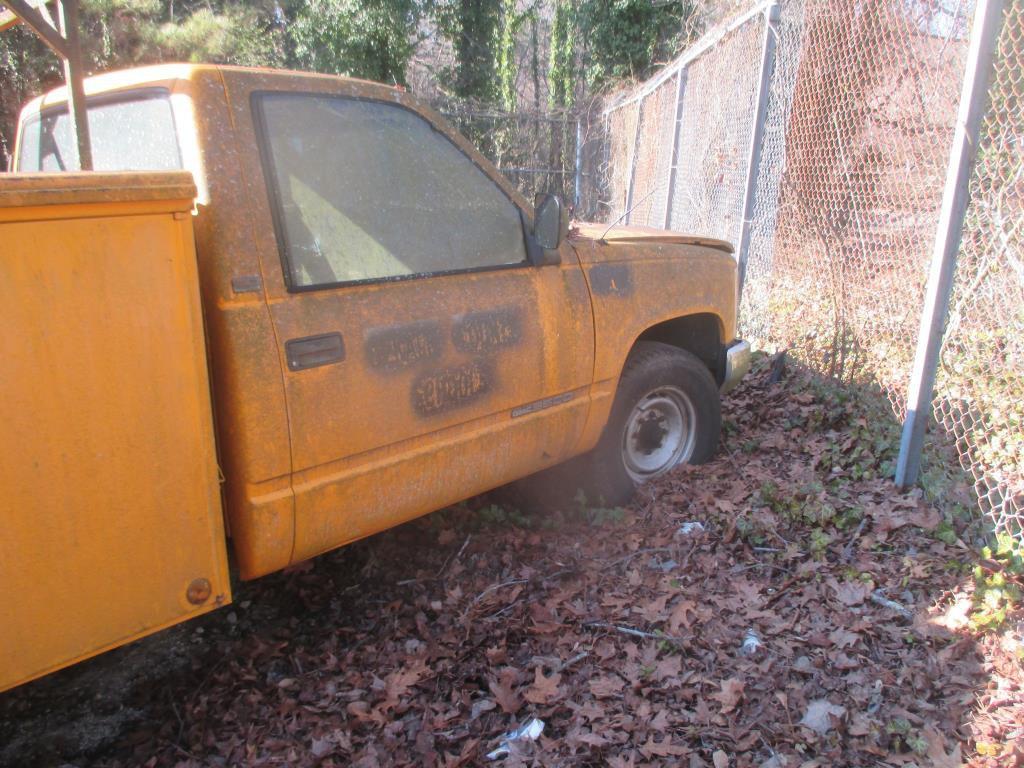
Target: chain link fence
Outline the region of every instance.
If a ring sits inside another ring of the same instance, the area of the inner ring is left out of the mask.
[[[979,149],[970,183],[971,199],[966,216],[937,380],[935,404],[936,419],[954,438],[963,468],[970,473],[983,508],[990,512],[1003,531],[1020,535],[1024,528],[1024,2],[1009,0],[1006,10],[989,87],[989,106],[981,132]]]
[[[445,100],[433,104],[462,134],[466,136],[495,164],[505,177],[531,200],[536,193],[550,192],[571,203],[578,201],[583,192],[584,173],[582,154],[585,138],[583,133],[585,115],[576,110],[522,111],[511,112],[467,101]]]
[[[813,368],[846,383],[869,384],[885,392],[898,419],[906,418],[908,385],[920,339],[922,311],[965,74],[974,8],[971,0],[784,0],[756,8],[709,36],[652,79],[608,103],[603,114],[604,146],[601,186],[604,220],[691,231],[728,240],[736,244],[743,280],[741,331],[765,348],[787,348]],[[935,393],[931,444],[953,448],[973,481],[980,504],[1000,529],[1019,536],[1024,530],[1024,254],[1024,2],[1008,0],[989,91],[989,107],[981,135]]]
[[[607,219],[638,225],[699,232],[736,242],[741,226],[751,140],[755,121],[755,100],[760,81],[765,15],[755,11],[705,38],[649,82],[611,102],[605,110],[606,159],[604,195]]]

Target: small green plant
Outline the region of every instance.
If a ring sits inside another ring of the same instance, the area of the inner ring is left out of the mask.
[[[926,754],[928,747],[928,742],[919,733],[915,732],[910,722],[903,718],[897,718],[888,722],[885,727],[885,731],[895,743],[894,745],[897,749],[904,748],[920,755]]]
[[[606,508],[602,507],[588,509],[583,515],[589,524],[596,527],[600,527],[609,524],[617,524],[622,522],[625,518],[625,510],[621,507]]]
[[[504,527],[504,526],[528,529],[535,527],[535,520],[524,514],[520,510],[513,508],[507,508],[497,504],[490,504],[480,509],[477,513],[478,518],[483,526]]]
[[[590,506],[585,492],[582,488],[577,490],[574,497],[575,513],[582,520],[595,527],[600,527],[610,523],[615,524],[622,522],[625,518],[625,509],[618,507]]]
[[[993,570],[980,563],[973,568],[975,586],[973,611],[971,617],[971,626],[978,630],[995,629],[1002,625],[1007,615],[1022,599],[1020,583],[1024,573],[1024,546],[1009,534],[1001,533],[996,536],[995,547],[983,547],[981,557],[1000,566],[1000,570]]]
[[[826,533],[820,528],[814,528],[811,532],[809,543],[810,552],[817,558],[823,556],[828,547],[833,541],[833,537]]]
[[[766,532],[763,526],[755,516],[754,518],[744,515],[739,515],[735,521],[735,531],[741,540],[752,546],[764,546],[767,542]]]
[[[944,520],[933,530],[932,534],[936,539],[950,546],[955,545],[958,537],[954,528],[949,522]]]

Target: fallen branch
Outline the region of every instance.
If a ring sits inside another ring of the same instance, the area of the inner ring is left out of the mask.
[[[440,580],[441,577],[450,564],[454,563],[462,554],[470,542],[471,534],[466,536],[466,538],[459,550],[454,556],[449,556],[442,565],[434,577],[421,579],[417,578],[401,580],[395,583],[398,586],[403,586]]]
[[[475,598],[470,605],[471,607],[481,601],[488,594],[504,587],[528,583],[529,579],[515,579],[488,587]]]
[[[439,579],[451,563],[453,563],[459,559],[471,540],[471,534],[468,534],[465,540],[459,550],[454,556],[447,559],[439,570],[435,578]]]
[[[668,553],[673,551],[673,548],[664,547],[659,548],[653,548],[638,550],[626,556],[616,560],[605,566],[603,570],[607,570],[615,567],[629,561],[634,558],[645,554]]]
[[[798,574],[789,578],[780,586],[776,592],[769,597],[765,604],[765,608],[771,607],[783,596],[798,582],[806,578],[807,574]]]
[[[882,607],[892,610],[908,620],[913,620],[913,612],[900,603],[887,598],[882,594],[880,590],[875,590],[870,597],[871,602]]]
[[[845,546],[841,556],[842,562],[848,563],[851,558],[854,545],[859,539],[868,520],[867,516],[864,516],[857,527],[850,539]]]
[[[605,622],[585,622],[584,627],[592,627],[612,629],[621,633],[646,639],[651,639],[666,640],[674,642],[681,642],[682,638],[673,637],[660,633],[652,633],[628,627],[612,624]]]

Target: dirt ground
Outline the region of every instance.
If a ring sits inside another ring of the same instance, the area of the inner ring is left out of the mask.
[[[0,763],[8,765],[283,766],[485,765],[506,732],[537,717],[545,725],[539,739],[512,741],[504,765],[879,766],[1024,766],[1022,611],[981,591],[993,578],[1015,580],[997,560],[977,554],[979,523],[970,525],[968,493],[954,479],[924,492],[899,493],[888,480],[896,426],[865,410],[864,402],[798,371],[782,374],[762,359],[758,370],[726,401],[723,449],[711,465],[681,469],[649,487],[626,510],[579,507],[559,514],[516,509],[502,493],[480,497],[269,578],[239,586],[232,607],[0,696]]]

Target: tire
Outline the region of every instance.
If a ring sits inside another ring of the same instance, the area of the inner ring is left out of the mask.
[[[694,355],[669,345],[656,342],[638,342],[629,355],[619,382],[609,420],[596,448],[586,456],[581,481],[589,503],[611,507],[624,505],[632,498],[638,485],[660,476],[680,464],[701,464],[711,459],[717,449],[721,428],[720,392],[708,368]]]

